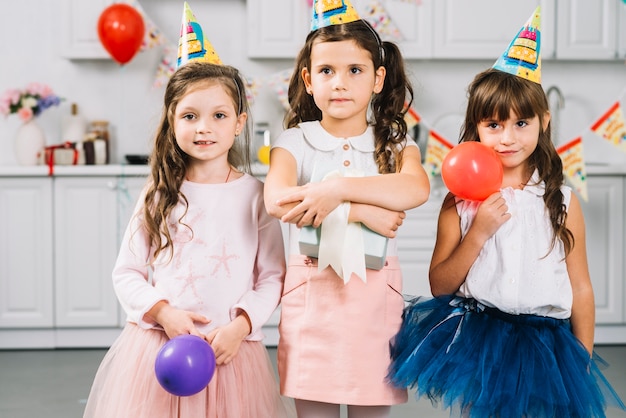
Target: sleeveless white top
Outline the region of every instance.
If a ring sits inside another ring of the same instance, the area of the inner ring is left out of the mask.
[[[484,245],[457,294],[461,296],[473,298],[485,305],[512,314],[531,314],[561,319],[570,318],[573,299],[571,285],[564,257],[563,243],[557,239],[555,247],[550,250],[553,231],[543,199],[546,184],[542,181],[538,185],[538,174],[536,170],[528,185],[521,190],[508,187],[501,190],[502,194],[508,205],[508,212],[512,215]],[[465,236],[476,214],[480,202],[457,200],[457,210],[461,219],[461,234]],[[562,185],[561,190],[564,196],[564,203],[568,209],[571,198],[571,188]]]

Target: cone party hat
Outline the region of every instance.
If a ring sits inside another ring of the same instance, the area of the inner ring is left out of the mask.
[[[352,22],[360,19],[360,17],[355,9],[349,0],[315,0],[313,4],[313,8],[311,24],[311,31],[314,31],[320,28],[328,26]]]
[[[541,84],[541,39],[540,26],[541,16],[540,7],[537,7],[531,16],[493,66],[493,68]]]
[[[204,34],[202,28],[196,19],[187,2],[185,1],[178,47],[178,53],[177,68],[191,61],[197,61],[206,62],[214,64],[223,64],[213,47]]]

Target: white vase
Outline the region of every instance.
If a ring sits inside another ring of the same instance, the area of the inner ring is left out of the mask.
[[[20,126],[17,131],[15,139],[14,148],[15,157],[18,164],[26,166],[37,165],[39,152],[42,152],[45,147],[45,136],[43,131],[40,126],[36,123],[35,119],[31,119]]]

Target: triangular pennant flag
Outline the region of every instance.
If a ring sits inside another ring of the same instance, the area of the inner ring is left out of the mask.
[[[155,79],[153,83],[153,88],[159,88],[166,85],[171,77],[174,73],[176,69],[176,58],[177,50],[175,45],[168,42],[164,45],[162,54],[161,59],[158,65],[156,74]]]
[[[619,100],[603,115],[592,125],[591,130],[605,139],[614,145],[622,151],[626,153],[626,128],[623,114]]]
[[[588,201],[587,180],[583,149],[582,137],[578,137],[573,140],[557,148],[557,151],[563,163],[563,171],[566,178],[580,195],[584,201]]]
[[[142,52],[167,43],[166,39],[160,30],[156,25],[147,15],[140,4],[137,0],[127,0],[127,3],[136,9],[142,17],[144,21],[145,29],[145,33],[144,38],[142,44],[140,48],[140,52]]]
[[[541,58],[540,7],[537,7],[526,23],[520,30],[504,52],[493,66],[493,68],[541,84]]]
[[[395,24],[384,7],[379,0],[371,0],[365,9],[365,13],[363,19],[367,21],[374,28],[381,38],[382,40],[399,42],[403,40],[404,38],[400,31]]]
[[[405,122],[407,125],[407,129],[410,130],[416,125],[420,123],[421,120],[421,116],[417,113],[413,107],[409,107],[404,117]],[[405,103],[406,107],[407,103]]]
[[[429,130],[424,166],[426,172],[431,179],[439,174],[440,175],[442,163],[445,157],[453,147],[453,145],[433,130]]]
[[[290,111],[290,106],[288,100],[288,89],[293,69],[288,69],[276,73],[270,77],[269,82],[270,85],[274,90],[280,103],[286,111]]]

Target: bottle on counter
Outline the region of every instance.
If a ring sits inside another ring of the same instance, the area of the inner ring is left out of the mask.
[[[95,164],[108,164],[110,160],[109,133],[109,122],[104,120],[93,120],[89,125],[88,134],[88,138],[94,142]]]
[[[75,103],[71,103],[71,114],[66,116],[63,120],[62,125],[62,142],[70,142],[75,143],[83,141],[87,130],[87,122],[78,111],[78,105]]]

